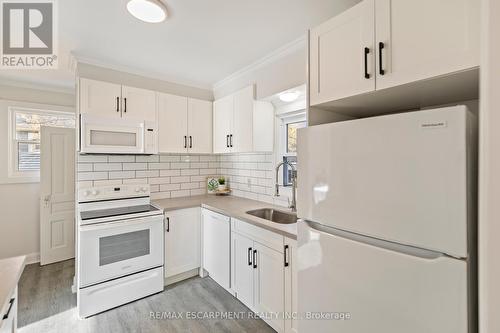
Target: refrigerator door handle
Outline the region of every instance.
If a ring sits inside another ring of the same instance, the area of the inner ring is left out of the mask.
[[[393,242],[367,236],[327,226],[314,222],[301,220],[301,222],[306,223],[311,228],[320,232],[357,242],[392,251],[424,259],[433,260],[442,257],[452,257],[443,253],[403,244]],[[455,258],[459,260],[464,258]]]

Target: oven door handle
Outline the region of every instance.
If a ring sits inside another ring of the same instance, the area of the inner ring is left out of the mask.
[[[141,218],[127,219],[120,220],[93,224],[83,225],[80,226],[80,230],[85,232],[86,231],[91,231],[107,229],[118,227],[140,225],[147,225],[153,223],[163,223],[163,215],[157,215],[155,216],[145,217]]]

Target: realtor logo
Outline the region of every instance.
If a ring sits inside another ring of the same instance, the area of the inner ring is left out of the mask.
[[[55,16],[55,0],[33,0],[29,1],[13,0],[0,0],[2,12],[2,37],[1,68],[22,69],[40,69],[57,68]]]

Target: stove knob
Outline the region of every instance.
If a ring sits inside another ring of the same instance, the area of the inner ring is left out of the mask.
[[[147,192],[148,188],[147,190],[147,187],[143,187],[140,189],[144,192]]]
[[[83,195],[85,196],[83,197],[88,197],[91,193],[91,192],[87,190],[85,191],[84,191]]]
[[[136,194],[137,193],[141,191],[142,190],[138,187],[136,188],[135,189]]]
[[[93,197],[94,196],[96,196],[99,192],[100,191],[94,190],[92,192]]]

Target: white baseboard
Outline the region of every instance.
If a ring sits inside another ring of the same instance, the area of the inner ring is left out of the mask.
[[[33,253],[29,254],[26,255],[26,265],[30,264],[39,263],[40,261],[40,254],[38,251],[37,253]]]

